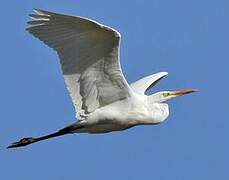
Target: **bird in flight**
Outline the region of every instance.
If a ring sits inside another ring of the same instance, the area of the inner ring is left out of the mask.
[[[28,23],[27,31],[50,47],[54,49],[58,54],[65,82],[75,108],[77,121],[68,126],[48,135],[35,138],[30,137],[24,138],[17,142],[11,144],[8,148],[13,148],[25,146],[39,141],[67,134],[78,133],[105,133],[124,130],[139,125],[153,125],[161,123],[169,116],[169,107],[166,101],[179,96],[195,92],[195,89],[159,92],[148,96],[144,94],[148,89],[153,87],[157,82],[167,75],[167,72],[160,72],[143,78],[131,84],[128,84],[122,72],[120,64],[120,33],[112,28],[89,19],[77,16],[72,16],[55,13],[37,9],[34,9],[34,13],[29,15],[31,19]]]

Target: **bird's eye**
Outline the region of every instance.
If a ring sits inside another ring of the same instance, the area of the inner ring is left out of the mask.
[[[169,96],[169,93],[163,93],[164,98],[165,97]]]

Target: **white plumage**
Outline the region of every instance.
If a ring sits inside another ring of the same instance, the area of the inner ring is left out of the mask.
[[[166,72],[162,72],[148,76],[129,85],[123,75],[120,64],[120,56],[119,52],[120,46],[120,33],[113,29],[89,19],[76,16],[69,16],[36,9],[33,14],[30,14],[31,20],[27,29],[30,33],[42,41],[57,52],[59,56],[64,78],[75,108],[78,121],[73,124],[62,129],[55,133],[37,138],[25,138],[13,144],[8,148],[24,146],[39,141],[53,137],[71,133],[78,133],[82,132],[93,133],[103,133],[122,130],[138,125],[149,124],[157,124],[162,122],[169,116],[169,107],[164,102],[174,97],[188,93],[195,92],[195,90],[166,91],[157,93],[149,96],[145,96],[145,91],[152,87],[161,79],[168,74]]]
[[[31,14],[32,19],[29,23],[31,26],[27,28],[29,32],[42,41],[50,47],[56,50],[60,58],[60,61],[65,81],[68,89],[73,101],[79,119],[84,116],[92,112],[98,108],[130,96],[131,91],[125,79],[122,74],[119,61],[119,54],[120,34],[116,31],[108,27],[91,20],[79,17],[68,16],[49,12],[40,10],[35,10],[35,14]]]

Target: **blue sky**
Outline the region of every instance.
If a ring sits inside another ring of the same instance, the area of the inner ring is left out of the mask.
[[[0,179],[22,179],[26,180],[51,179],[61,180],[66,179],[108,179],[112,180],[121,179],[155,179],[159,180],[228,179],[228,163],[229,159],[228,130],[229,123],[228,116],[229,84],[228,86],[229,33],[229,1],[223,0],[163,0],[150,0],[146,1],[140,0],[123,1],[119,0],[112,1],[102,0],[98,1],[80,0],[56,1],[52,0],[38,1],[17,1],[10,0],[2,2],[0,14],[1,22],[0,35],[1,39],[0,70],[1,91],[0,96],[1,121],[0,132]],[[67,136],[35,144],[29,147],[13,150],[6,150],[5,147],[11,142],[27,136],[37,136],[52,132],[69,124],[74,121],[74,111],[62,77],[56,53],[44,45],[25,31],[28,14],[32,12],[32,8],[39,8],[63,13],[83,16],[91,18],[115,28],[122,34],[121,55],[121,62],[124,73],[129,82],[159,71],[169,71],[169,76],[161,81],[150,93],[163,90],[190,88],[198,88],[202,91],[198,93],[182,97],[170,102],[170,116],[165,123],[158,126],[141,126],[124,131],[102,135],[92,135],[84,134]]]

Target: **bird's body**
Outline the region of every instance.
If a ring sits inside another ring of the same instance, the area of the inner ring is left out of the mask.
[[[114,131],[118,131],[122,130],[138,125],[157,124],[163,122],[167,118],[169,114],[168,105],[164,103],[152,103],[151,105],[148,96],[143,95],[133,94],[133,96],[129,98],[119,101],[97,109],[87,117],[83,120],[78,122],[78,124],[82,124],[83,128],[77,129],[76,128],[76,132],[100,133],[104,133]]]
[[[89,19],[76,16],[71,16],[54,13],[42,10],[34,10],[34,14],[30,14],[31,20],[27,29],[30,33],[42,41],[47,45],[52,48],[58,53],[63,74],[67,87],[75,108],[77,121],[71,125],[51,134],[37,138],[25,138],[9,146],[8,148],[24,146],[39,141],[54,137],[72,133],[103,133],[124,130],[137,125],[149,125],[158,124],[164,121],[169,116],[169,106],[164,102],[178,96],[194,92],[195,90],[164,91],[148,96],[144,94],[148,89],[153,87],[157,82],[167,75],[166,71],[151,75],[141,79],[129,85],[122,73],[120,62],[120,56],[119,52],[121,35],[114,29]]]

